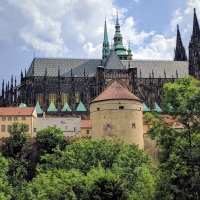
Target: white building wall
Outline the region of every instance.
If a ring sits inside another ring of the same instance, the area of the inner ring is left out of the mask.
[[[55,126],[59,128],[63,131],[65,136],[79,136],[80,134],[81,118],[34,118],[33,123],[33,137],[35,137],[37,132],[43,129],[50,127]]]

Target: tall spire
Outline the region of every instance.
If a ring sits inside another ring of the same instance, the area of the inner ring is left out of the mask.
[[[126,59],[127,61],[127,50],[125,46],[123,46],[123,39],[122,35],[120,31],[120,26],[118,17],[118,13],[117,11],[116,20],[115,28],[114,43],[113,48],[118,56],[119,56],[120,59]]]
[[[179,27],[177,24],[177,32],[176,45],[176,49],[174,51],[174,61],[187,61],[187,58],[184,46],[183,46],[181,37],[179,29]]]
[[[194,11],[193,24],[193,28],[192,39],[197,38],[199,38],[200,36],[200,32],[199,25],[196,13],[196,9],[194,7]]]
[[[105,65],[106,60],[108,56],[110,53],[110,47],[108,39],[107,27],[106,23],[106,19],[105,18],[104,33],[103,48],[102,53],[103,65]]]

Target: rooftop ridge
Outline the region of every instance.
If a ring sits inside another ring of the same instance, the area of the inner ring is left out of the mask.
[[[63,59],[67,59],[78,60],[76,59],[83,60],[92,60],[90,59],[99,60],[103,60],[100,58],[75,58],[61,57],[34,57],[34,59],[59,59],[57,60]]]

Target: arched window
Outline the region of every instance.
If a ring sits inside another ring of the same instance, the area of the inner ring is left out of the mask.
[[[61,93],[62,106],[63,104],[64,106],[65,102],[67,102],[69,103],[69,97],[68,93]]]
[[[49,105],[52,101],[56,107],[56,94],[54,93],[49,93]]]
[[[37,94],[36,95],[36,101],[41,105],[39,106],[43,106],[43,93],[39,93]]]
[[[79,103],[80,101],[80,94],[81,93],[77,92],[75,94],[75,103]]]

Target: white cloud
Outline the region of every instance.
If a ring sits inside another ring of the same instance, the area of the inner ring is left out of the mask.
[[[83,48],[85,52],[87,55],[87,57],[94,58],[98,57],[95,55],[100,55],[102,50],[102,44],[100,44],[95,47],[92,46],[94,45],[90,42],[89,42],[83,46]]]
[[[153,36],[150,43],[145,46],[140,46],[138,50],[135,52],[133,52],[133,59],[148,59],[165,60],[172,60],[173,58],[173,49],[175,42],[175,37],[170,39],[167,39],[162,35],[157,34]]]
[[[78,43],[81,43],[85,41],[85,36],[81,33],[79,33],[78,36]]]
[[[135,22],[133,18],[134,17],[128,17],[130,18],[126,18],[124,23],[121,28],[124,40],[124,44],[126,44],[130,41],[131,43],[135,45],[139,45],[143,44],[144,40],[148,38],[150,36],[154,35],[154,31],[148,32],[143,31],[139,32],[137,30],[135,26]]]
[[[173,32],[176,27],[178,23],[179,24],[180,24],[183,18],[181,11],[180,13],[180,8],[178,8],[178,9],[174,11],[172,15],[173,15],[173,17],[171,21],[171,26]]]

